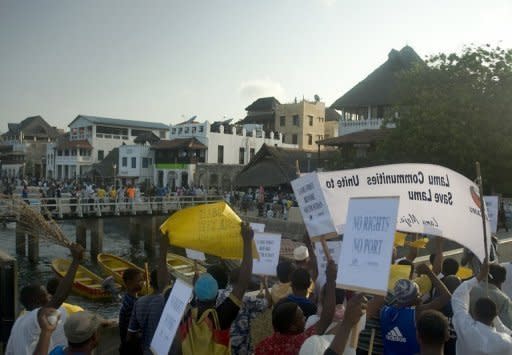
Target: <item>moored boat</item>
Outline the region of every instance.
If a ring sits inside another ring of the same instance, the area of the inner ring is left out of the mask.
[[[171,253],[167,253],[167,264],[169,267],[171,273],[174,277],[179,278],[190,283],[192,283],[194,275],[194,260],[185,257],[177,254]],[[206,268],[198,263],[197,267],[199,274],[206,272]]]

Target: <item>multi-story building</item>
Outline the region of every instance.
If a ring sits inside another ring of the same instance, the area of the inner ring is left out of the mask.
[[[109,152],[122,145],[129,145],[134,143],[135,138],[142,135],[153,134],[161,138],[165,137],[169,129],[167,125],[160,123],[90,116],[79,115],[68,125],[70,132],[64,136],[55,144],[48,148],[47,153],[48,160],[52,159],[53,163],[47,170],[48,174],[59,179],[79,177],[86,173],[92,165],[102,161]]]
[[[275,115],[276,110],[280,103],[275,97],[264,97],[256,100],[250,105],[245,108],[247,112],[246,117],[242,120],[241,124],[256,124],[261,126],[265,132],[276,132],[275,120],[276,114]]]

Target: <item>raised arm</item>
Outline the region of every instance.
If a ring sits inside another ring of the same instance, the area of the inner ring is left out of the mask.
[[[416,267],[417,272],[420,274],[425,274],[430,280],[432,282],[432,286],[436,288],[440,295],[430,302],[426,304],[419,305],[416,309],[418,316],[422,312],[428,309],[439,310],[445,306],[450,300],[451,294],[443,282],[441,282],[429,267],[425,264],[421,264]]]
[[[436,237],[435,240],[435,256],[432,267],[432,270],[435,275],[439,275],[442,271],[442,266],[444,258],[443,253],[443,239],[440,237]]]
[[[55,313],[57,309],[46,307],[44,307],[38,310],[37,320],[41,330],[38,341],[34,350],[33,355],[45,355],[49,353],[49,349],[50,345],[51,337],[53,333],[57,326],[58,317],[55,323],[49,323],[48,317]]]
[[[58,309],[66,299],[69,296],[80,261],[83,259],[83,255],[84,251],[83,247],[79,244],[73,243],[69,248],[71,252],[72,256],[72,261],[65,276],[58,286],[54,295],[51,299],[46,306],[47,307]]]
[[[322,335],[326,330],[332,321],[335,310],[336,303],[335,294],[337,271],[337,267],[333,260],[329,260],[327,264],[326,271],[326,275],[325,296],[323,300],[323,305],[319,321],[316,325],[316,331],[318,335]]]
[[[243,254],[242,263],[241,263],[239,280],[233,288],[232,295],[241,300],[247,289],[249,285],[250,280],[252,273],[253,263],[252,248],[254,233],[247,222],[242,223],[241,232],[243,240]]]

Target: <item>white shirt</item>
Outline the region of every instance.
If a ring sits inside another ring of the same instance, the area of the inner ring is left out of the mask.
[[[14,323],[7,345],[5,355],[32,355],[37,345],[41,331],[37,317],[39,308],[20,316]],[[50,351],[57,346],[67,346],[67,340],[64,333],[64,328],[63,326],[66,320],[66,312],[64,308],[60,306],[59,311],[61,315],[59,323],[56,329],[51,336],[49,349]]]
[[[502,290],[508,297],[512,299],[512,262],[506,262],[508,263],[504,263],[500,264],[506,269],[506,274],[507,276],[505,281],[502,285]]]
[[[511,331],[502,324],[497,316],[495,322],[496,328],[484,324],[473,319],[469,313],[469,295],[472,288],[478,284],[477,278],[474,278],[462,283],[455,291],[452,296],[452,306],[453,312],[452,323],[457,334],[456,351],[457,354],[486,355],[512,355],[512,342]]]

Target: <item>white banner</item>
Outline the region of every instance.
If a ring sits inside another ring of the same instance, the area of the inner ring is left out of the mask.
[[[203,252],[190,249],[186,248],[185,250],[186,252],[187,258],[200,261],[205,261],[206,259],[205,255]]]
[[[483,231],[478,188],[473,182],[458,173],[444,167],[427,164],[396,164],[359,169],[317,173],[310,173],[291,182],[307,229],[311,237],[336,231],[339,235],[343,233],[346,218],[349,199],[355,197],[377,197],[400,196],[400,203],[396,228],[400,231],[441,236],[455,241],[471,250],[483,261],[484,255]],[[489,224],[486,230],[491,230]]]
[[[486,210],[489,220],[491,228],[492,233],[496,233],[497,231],[498,219],[498,211],[499,203],[498,196],[484,196],[484,201],[486,206]]]
[[[340,288],[383,295],[387,293],[394,241],[394,236],[399,205],[399,197],[387,197],[385,198],[351,198],[349,202],[346,227],[343,239],[343,246],[338,262],[338,274],[336,283]]]
[[[167,355],[171,346],[186,308],[192,296],[192,287],[185,282],[179,279],[177,279],[172,289],[161,316],[156,330],[151,342],[150,348],[153,354],[163,355]]]
[[[316,242],[315,245],[315,249],[317,260],[318,272],[318,276],[317,281],[320,286],[323,286],[326,282],[326,276],[327,258],[325,254],[322,246],[320,242]],[[338,262],[341,251],[342,245],[342,241],[327,241],[326,244],[332,259],[336,262]]]
[[[254,239],[260,258],[253,260],[253,274],[260,275],[277,276],[277,271],[276,269],[279,261],[281,240],[281,235],[279,234],[255,232]]]

